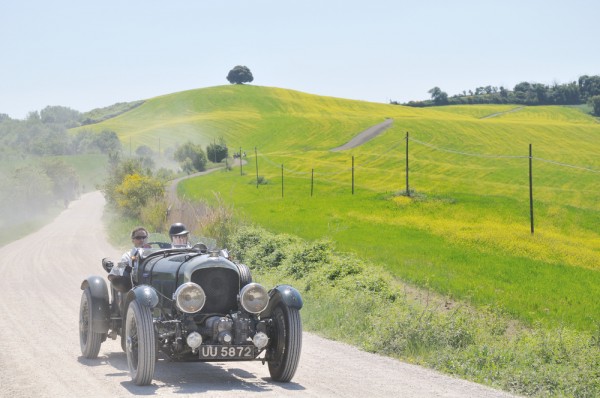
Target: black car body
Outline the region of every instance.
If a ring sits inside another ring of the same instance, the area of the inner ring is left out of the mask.
[[[160,244],[158,248],[140,250],[133,260],[133,268],[130,273],[108,283],[100,276],[90,276],[81,283],[82,294],[80,310],[80,344],[83,357],[96,359],[102,342],[108,338],[117,339],[120,335],[122,348],[126,353],[132,380],[137,385],[151,384],[159,353],[174,361],[244,361],[259,360],[267,363],[271,377],[275,381],[289,382],[294,375],[299,361],[302,338],[302,327],[299,312],[303,303],[299,292],[291,286],[280,285],[268,291],[259,284],[253,283],[249,267],[231,260],[226,251],[208,251],[203,244],[184,249],[170,248],[168,244]],[[102,265],[109,272],[114,263],[103,258]]]

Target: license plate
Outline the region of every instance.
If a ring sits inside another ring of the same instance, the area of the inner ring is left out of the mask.
[[[241,360],[254,359],[256,356],[256,347],[248,345],[240,346],[231,346],[209,345],[201,345],[199,348],[199,359],[211,359],[234,360]]]

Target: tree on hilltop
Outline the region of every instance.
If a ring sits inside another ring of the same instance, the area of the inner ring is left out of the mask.
[[[242,84],[248,82],[253,82],[253,76],[249,68],[245,66],[239,65],[230,70],[226,78],[232,84]]]

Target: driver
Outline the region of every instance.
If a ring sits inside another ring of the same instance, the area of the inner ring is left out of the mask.
[[[122,255],[121,259],[117,265],[112,268],[108,276],[109,281],[113,282],[113,283],[117,281],[119,276],[127,276],[126,271],[130,272],[133,265],[133,260],[140,250],[146,246],[148,237],[148,231],[142,227],[136,227],[131,233],[131,237],[133,245],[133,248]]]
[[[189,232],[186,227],[183,223],[175,223],[170,226],[169,233],[171,240],[171,244],[173,248],[190,248],[191,246],[188,241],[189,237]]]

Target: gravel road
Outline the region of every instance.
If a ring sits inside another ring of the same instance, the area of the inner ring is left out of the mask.
[[[100,192],[92,192],[75,201],[51,223],[35,233],[0,248],[0,390],[0,396],[13,398],[36,397],[127,397],[135,395],[174,396],[232,397],[251,395],[269,397],[279,396],[402,397],[506,397],[510,395],[422,368],[360,351],[350,346],[330,341],[304,332],[302,357],[295,377],[291,383],[271,383],[266,365],[259,362],[211,363],[170,363],[161,359],[157,364],[154,382],[151,386],[139,387],[130,382],[125,355],[116,340],[103,342],[98,360],[88,360],[81,357],[78,334],[78,316],[82,279],[93,274],[104,275],[101,265],[101,257],[117,258],[122,254],[108,244],[101,222],[104,200]]]
[[[336,152],[354,148],[361,145],[377,136],[390,127],[393,123],[393,119],[387,119],[381,123],[371,127],[363,131],[357,135],[351,140],[347,143],[341,146],[331,149],[332,152]]]

